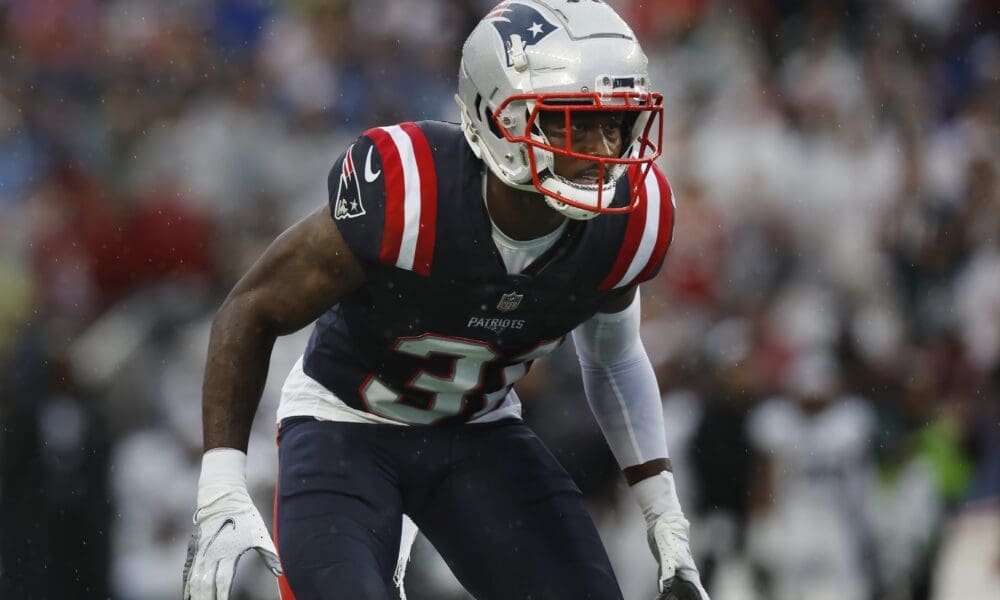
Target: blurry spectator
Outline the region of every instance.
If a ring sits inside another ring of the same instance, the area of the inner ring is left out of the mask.
[[[671,247],[671,258],[666,266],[667,270],[663,278],[669,287],[666,291],[674,301],[685,304],[693,310],[709,307],[720,300],[721,290],[717,289],[722,279],[724,254],[730,232],[726,231],[727,224],[714,206],[705,198],[703,186],[691,180],[682,178],[679,182],[674,181],[674,193],[683,209],[678,212],[678,229],[686,233],[678,237]]]
[[[966,267],[957,278],[955,291],[960,333],[970,356],[975,365],[985,371],[1000,364],[1000,186],[997,182],[996,167],[984,160],[970,168],[970,187],[967,199],[966,222],[967,240],[973,253]]]
[[[699,562],[706,580],[712,582],[719,571],[731,568],[746,555],[746,533],[752,505],[759,490],[759,476],[755,471],[760,461],[751,445],[748,435],[748,416],[761,395],[761,375],[750,355],[751,349],[750,331],[740,331],[736,333],[745,339],[726,339],[726,348],[736,348],[737,355],[716,358],[713,368],[705,368],[714,375],[705,386],[704,412],[691,441],[691,472],[696,480],[697,500],[695,513],[701,522],[700,528],[706,532],[700,545],[708,556]],[[718,325],[715,329],[730,328],[748,329],[746,324],[731,320]]]
[[[106,191],[99,181],[63,162],[55,171],[52,178],[38,188],[29,199],[31,212],[28,224],[32,267],[39,290],[38,305],[48,314],[59,317],[91,318],[117,297],[116,282],[102,281],[96,270],[108,251],[113,261],[118,247],[115,207],[110,204]]]
[[[886,249],[891,257],[900,295],[907,308],[906,313],[910,318],[908,325],[913,335],[919,338],[938,335],[953,325],[949,318],[953,313],[949,292],[953,279],[967,256],[957,211],[949,199],[932,197],[926,187],[927,182],[921,180],[922,175],[920,147],[918,140],[910,139],[904,148],[906,153],[904,184],[895,203],[885,215],[886,233]]]
[[[55,323],[27,331],[0,376],[0,407],[4,424],[0,446],[0,566],[0,596],[7,598],[51,598],[88,600],[109,597],[108,581],[112,507],[107,487],[109,442],[95,397],[77,386],[65,353],[67,331]]]
[[[969,476],[968,460],[962,449],[956,415],[940,408],[940,396],[946,393],[938,380],[927,375],[934,371],[918,361],[909,366],[912,373],[908,384],[896,400],[895,406],[900,412],[882,426],[896,430],[881,442],[882,455],[871,499],[874,530],[879,596],[888,599],[928,598],[932,572],[930,565],[936,553],[941,522],[949,501],[955,501],[966,489]]]
[[[968,598],[988,597],[1000,588],[1000,438],[997,434],[996,425],[1000,412],[995,399],[1000,397],[1000,366],[994,370],[984,397],[993,399],[984,412],[983,419],[974,430],[981,447],[982,457],[971,488],[956,517],[944,527],[942,546],[933,574],[933,600],[956,600]]]
[[[862,398],[839,395],[837,366],[828,354],[819,352],[799,356],[789,369],[786,382],[787,396],[770,399],[754,410],[749,421],[749,435],[763,462],[767,502],[754,517],[750,540],[752,559],[768,574],[765,597],[778,600],[839,598],[865,600],[871,592],[870,565],[866,562],[871,534],[867,503],[868,483],[874,466],[871,446],[875,423],[872,407]]]

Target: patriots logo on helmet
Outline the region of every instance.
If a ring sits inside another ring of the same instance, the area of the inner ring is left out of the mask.
[[[352,145],[347,151],[344,158],[340,175],[334,214],[334,218],[338,220],[360,217],[367,213],[361,201],[361,196],[358,175],[354,167],[352,153],[354,146]],[[370,162],[366,162],[366,169],[370,169]]]
[[[556,25],[550,22],[534,8],[527,5],[514,2],[504,2],[497,6],[486,16],[486,20],[492,23],[498,32],[505,45],[507,66],[513,66],[511,55],[513,42],[512,36],[519,35],[524,47],[534,45],[543,39],[553,31],[557,29]]]

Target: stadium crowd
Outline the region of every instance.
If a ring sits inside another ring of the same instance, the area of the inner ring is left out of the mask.
[[[972,600],[1000,587],[1000,10],[990,0],[620,0],[615,3],[640,36],[667,109],[664,166],[677,196],[678,222],[664,273],[643,287],[644,339],[661,379],[671,452],[705,583],[715,599]],[[494,2],[490,0],[177,0],[0,0],[0,598],[159,600],[178,597],[201,452],[200,387],[210,319],[229,288],[280,231],[326,200],[326,172],[348,143],[369,126],[421,119],[457,120],[453,97],[462,39]],[[582,397],[574,352],[562,349],[519,386],[527,417],[586,492],[628,598],[652,598],[655,564],[643,543],[644,526]],[[276,462],[273,418],[282,379],[304,346],[307,330],[279,342],[250,447],[248,482],[267,516]],[[427,542],[419,541],[407,585],[409,598],[465,598]],[[248,560],[239,575],[239,599],[274,598],[268,571]]]

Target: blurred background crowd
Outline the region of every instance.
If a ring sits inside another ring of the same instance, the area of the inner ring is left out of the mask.
[[[610,0],[635,28],[649,56],[654,83],[665,95],[667,135],[662,165],[673,183],[679,211],[674,240],[663,274],[643,287],[644,340],[660,376],[671,451],[703,576],[715,600],[971,600],[1000,595],[1000,10],[992,0]],[[0,0],[0,598],[157,600],[178,597],[200,460],[200,385],[211,315],[231,286],[279,232],[326,201],[325,175],[335,159],[364,128],[407,120],[458,119],[453,97],[461,42],[493,0]],[[522,383],[526,415],[586,492],[628,600],[653,597],[655,565],[646,547],[644,527],[583,400],[573,350],[562,349]],[[280,383],[304,346],[308,330],[279,341],[251,443],[249,483],[268,521],[275,467],[274,414]],[[406,590],[412,599],[465,597],[429,544],[418,540]],[[275,598],[266,570],[250,559],[240,566],[238,599]]]

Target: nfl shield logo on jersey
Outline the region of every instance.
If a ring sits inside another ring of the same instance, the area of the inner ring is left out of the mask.
[[[524,295],[516,292],[510,292],[502,296],[497,306],[497,309],[503,312],[509,312],[515,310],[519,305]]]

